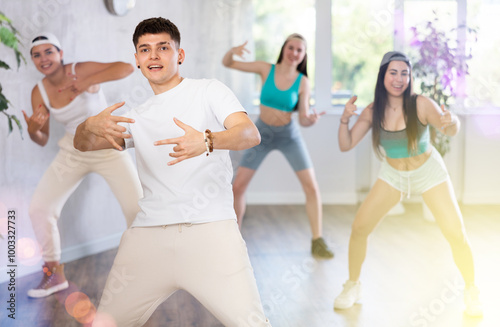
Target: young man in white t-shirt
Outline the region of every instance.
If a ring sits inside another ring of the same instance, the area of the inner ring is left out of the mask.
[[[143,21],[137,26],[133,37],[137,66],[148,80],[155,95],[143,104],[122,117],[110,115],[124,103],[116,104],[88,119],[78,127],[74,141],[75,147],[83,152],[113,147],[121,150],[125,147],[135,147],[139,175],[144,192],[144,198],[138,201],[141,209],[131,227],[124,233],[101,299],[94,327],[111,319],[116,326],[142,326],[159,305],[177,290],[184,289],[195,297],[226,326],[271,326],[264,313],[246,247],[237,226],[231,185],[232,171],[229,150],[242,150],[260,144],[260,134],[232,92],[224,85],[216,80],[194,80],[180,77],[179,67],[185,59],[184,50],[180,48],[180,35],[176,26],[168,20],[161,18],[152,18]]]

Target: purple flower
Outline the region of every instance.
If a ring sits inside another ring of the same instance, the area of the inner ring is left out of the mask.
[[[457,91],[456,86],[458,77],[468,74],[468,67],[465,61],[471,58],[471,55],[460,55],[456,46],[456,41],[450,39],[445,32],[436,29],[435,24],[437,21],[437,16],[434,20],[426,22],[424,25],[419,27],[416,26],[409,28],[413,35],[410,39],[409,46],[418,49],[418,58],[413,60],[414,64],[414,76],[424,78],[421,82],[425,84],[426,95],[436,99],[436,95],[440,99],[439,93],[445,97],[442,100],[446,105],[447,97],[455,97]]]

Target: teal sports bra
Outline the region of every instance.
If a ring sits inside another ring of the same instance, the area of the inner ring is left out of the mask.
[[[281,90],[276,87],[274,78],[275,68],[274,63],[271,68],[267,78],[262,88],[260,98],[260,103],[268,107],[269,107],[287,112],[292,112],[297,104],[299,97],[299,88],[301,79],[303,75],[301,72],[292,86],[287,90]]]
[[[418,118],[417,153],[408,153],[408,140],[406,132],[406,129],[398,131],[388,131],[381,128],[380,135],[380,145],[384,148],[387,158],[406,158],[422,154],[422,153],[426,152],[429,147],[430,143],[430,138],[429,129],[428,125],[423,125]]]

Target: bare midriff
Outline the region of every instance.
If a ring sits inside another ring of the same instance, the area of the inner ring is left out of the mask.
[[[419,155],[406,158],[386,158],[387,163],[394,168],[401,171],[408,171],[416,169],[420,167],[424,163],[425,163],[430,156],[432,151],[432,148]]]
[[[272,126],[281,126],[289,124],[292,118],[292,112],[287,112],[269,107],[265,106],[261,104],[260,107],[260,119],[266,124]]]

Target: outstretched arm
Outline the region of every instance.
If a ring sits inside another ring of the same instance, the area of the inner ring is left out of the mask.
[[[127,63],[121,62],[102,63],[96,62],[83,62],[77,64],[75,68],[76,75],[72,75],[73,80],[62,88],[60,90],[71,89],[75,94],[75,96],[87,90],[90,86],[110,81],[118,80],[126,77],[132,73],[134,69],[132,65]]]
[[[133,123],[134,119],[111,115],[112,112],[124,105],[124,101],[113,105],[107,108],[97,115],[90,117],[77,127],[74,139],[74,147],[81,151],[93,151],[97,150],[115,148],[121,151],[125,143],[124,139],[132,136],[129,134],[125,134],[126,128],[117,124],[120,122]]]
[[[259,74],[262,76],[266,75],[270,68],[270,64],[262,61],[247,62],[239,60],[234,60],[234,55],[244,60],[245,53],[251,53],[246,47],[248,41],[247,41],[241,45],[231,48],[224,56],[222,62],[224,66],[229,68],[238,70],[246,72],[251,72]]]
[[[213,149],[240,150],[250,148],[260,143],[260,134],[254,124],[245,112],[237,112],[229,115],[224,122],[226,130],[212,133]],[[204,131],[198,131],[190,126],[185,124],[179,120],[174,118],[174,122],[186,132],[182,137],[156,141],[154,145],[159,146],[169,144],[174,144],[173,153],[170,153],[170,156],[177,159],[168,162],[168,165],[173,165],[190,158],[198,156],[206,152],[206,146],[204,138]]]

